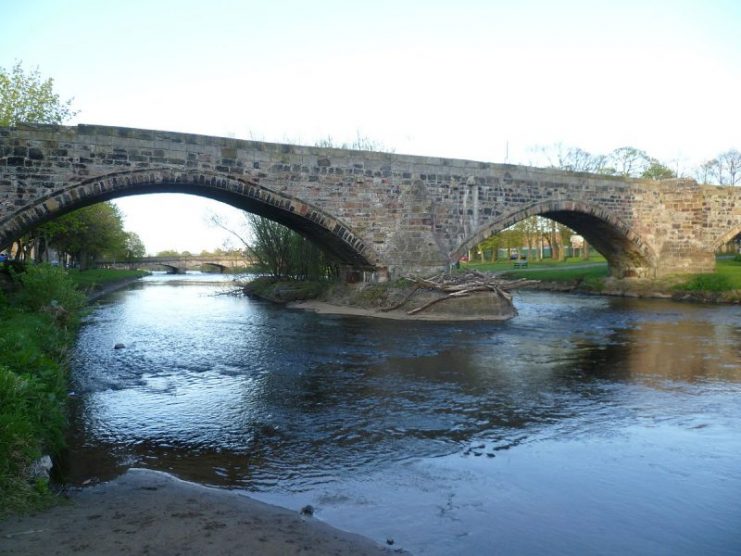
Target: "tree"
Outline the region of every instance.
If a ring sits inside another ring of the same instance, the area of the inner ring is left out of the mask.
[[[71,108],[72,99],[64,101],[54,91],[54,82],[52,78],[43,79],[38,68],[25,72],[20,61],[8,71],[0,67],[0,126],[14,126],[20,123],[32,123],[61,124],[78,113]]]
[[[124,251],[121,255],[124,260],[129,261],[133,259],[141,258],[146,255],[146,248],[140,237],[135,232],[124,232]]]
[[[660,162],[656,159],[651,159],[649,166],[643,171],[640,177],[648,179],[657,180],[676,178],[675,172]]]
[[[594,155],[578,147],[571,147],[565,146],[561,143],[554,143],[556,144],[535,147],[532,151],[538,159],[537,163],[543,164],[549,167],[575,172],[580,172],[603,173],[607,158],[603,155]]]
[[[718,183],[726,185],[737,185],[741,180],[741,153],[734,148],[719,155],[717,159],[721,170],[718,177]]]
[[[603,173],[628,177],[638,177],[643,174],[655,159],[649,156],[645,151],[630,146],[626,146],[615,149],[607,155],[605,168]]]
[[[697,181],[704,184],[715,183],[721,185],[738,185],[741,181],[741,153],[735,149],[731,149],[702,164],[695,170],[695,174]]]
[[[176,250],[171,249],[167,250],[160,251],[155,255],[158,257],[179,257],[180,253]]]
[[[396,152],[394,148],[388,147],[381,142],[366,136],[361,135],[357,130],[355,139],[351,143],[344,142],[340,144],[336,143],[333,138],[329,135],[325,138],[316,141],[314,146],[325,148],[336,148],[391,153]]]
[[[71,263],[79,265],[80,269],[85,269],[97,258],[104,256],[113,257],[126,251],[127,234],[123,229],[123,221],[119,209],[109,201],[83,208],[53,220],[37,228],[34,232],[36,237],[43,238],[45,243],[71,258]]]

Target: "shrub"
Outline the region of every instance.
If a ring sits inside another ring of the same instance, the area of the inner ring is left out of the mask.
[[[37,311],[50,307],[60,307],[69,313],[76,313],[85,305],[85,295],[78,291],[70,277],[64,269],[46,264],[29,266],[23,273],[14,274],[23,286],[15,297],[16,303],[27,310]]]

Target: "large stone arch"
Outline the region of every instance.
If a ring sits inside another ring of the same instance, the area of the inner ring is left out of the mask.
[[[235,176],[198,170],[182,170],[166,168],[109,173],[57,190],[22,207],[0,222],[0,248],[6,247],[13,241],[37,225],[72,211],[86,206],[124,196],[155,193],[183,193],[197,195],[220,201],[246,211],[270,218],[300,233],[337,256],[343,263],[357,268],[372,269],[378,266],[379,260],[375,251],[344,222],[313,205],[281,192],[266,187],[244,176]]]
[[[450,254],[450,260],[455,261],[480,242],[530,216],[541,216],[554,220],[567,226],[581,235],[607,259],[611,275],[618,277],[655,277],[658,258],[653,251],[628,225],[605,210],[585,203],[569,201],[549,201],[534,204],[504,214],[481,227]]]

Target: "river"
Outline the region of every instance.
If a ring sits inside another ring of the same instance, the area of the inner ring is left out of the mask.
[[[68,475],[73,484],[110,479],[131,466],[158,469],[191,481],[243,490],[254,498],[295,509],[311,503],[317,517],[333,525],[418,554],[741,554],[741,307],[528,292],[515,295],[519,316],[505,323],[462,323],[408,322],[315,314],[222,294],[229,286],[222,276],[190,274],[183,276],[152,275],[129,289],[111,294],[89,314],[79,336],[73,358],[73,422]]]

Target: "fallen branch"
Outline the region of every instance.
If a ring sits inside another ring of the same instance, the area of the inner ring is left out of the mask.
[[[488,291],[493,293],[510,303],[512,302],[511,290],[531,284],[536,282],[528,279],[509,280],[503,280],[491,275],[487,275],[475,270],[462,275],[438,275],[431,278],[425,278],[409,275],[403,277],[416,285],[410,294],[406,296],[404,300],[390,308],[382,310],[386,311],[402,307],[420,288],[435,290],[445,294],[407,312],[410,315],[416,314],[439,302],[454,298],[467,296],[473,293]]]

